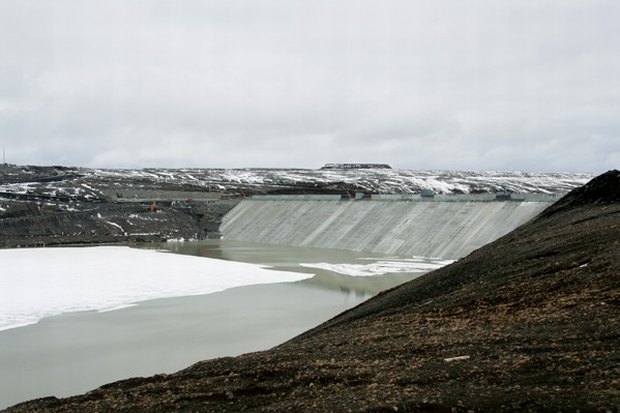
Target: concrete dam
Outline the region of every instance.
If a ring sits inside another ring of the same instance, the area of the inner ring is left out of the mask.
[[[417,256],[457,259],[502,236],[534,217],[558,198],[524,194],[520,200],[496,201],[491,195],[465,196],[451,195],[432,200],[412,199],[400,199],[342,200],[330,198],[320,199],[300,199],[281,197],[260,197],[243,200],[224,217],[220,229],[224,239],[297,246],[339,249],[387,254],[406,257]]]

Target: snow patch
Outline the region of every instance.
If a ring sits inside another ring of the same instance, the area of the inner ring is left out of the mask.
[[[109,221],[106,220],[105,222],[110,225],[115,227],[121,230],[121,233],[122,231],[124,235],[127,235],[126,231],[118,224],[113,222]]]

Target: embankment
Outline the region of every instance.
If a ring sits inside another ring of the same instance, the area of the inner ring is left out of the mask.
[[[497,201],[482,197],[478,200],[474,197],[463,198],[456,197],[430,201],[418,200],[337,200],[253,198],[242,201],[224,217],[220,230],[225,239],[239,240],[296,246],[332,248],[407,256],[421,256],[457,259],[502,236],[534,217],[551,204],[546,200],[525,200]]]

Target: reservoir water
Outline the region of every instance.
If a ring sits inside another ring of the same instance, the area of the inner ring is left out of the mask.
[[[362,302],[380,291],[414,278],[449,261],[416,257],[400,257],[335,250],[260,244],[237,241],[214,240],[148,246],[156,251],[137,250],[124,247],[101,247],[77,249],[1,250],[4,271],[0,276],[3,314],[13,311],[12,320],[6,321],[0,335],[0,408],[33,398],[52,396],[62,397],[84,392],[109,382],[131,377],[174,372],[200,360],[262,350],[279,344]]]

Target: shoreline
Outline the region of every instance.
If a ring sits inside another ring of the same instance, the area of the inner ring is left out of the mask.
[[[387,261],[403,262],[401,258],[343,251],[268,245],[222,240],[175,244],[152,245],[146,248],[177,254],[211,258],[255,265],[271,270],[306,274],[310,277],[300,281],[238,286],[217,292],[150,299],[136,302],[113,311],[94,310],[65,313],[41,319],[36,323],[0,331],[0,409],[31,399],[50,396],[65,397],[80,394],[105,384],[128,378],[176,372],[202,360],[232,356],[273,348],[361,303],[379,292],[419,276],[422,272],[378,273],[374,276],[352,276],[320,268],[309,268],[301,263],[373,266],[372,262]],[[422,257],[403,261],[426,261]]]
[[[31,323],[46,317],[72,312],[94,310],[108,310],[152,299],[206,294],[244,285],[296,281],[312,275],[289,272],[275,272],[252,263],[231,262],[205,257],[197,257],[161,253],[151,250],[112,246],[103,247],[0,250],[3,272],[0,281],[0,327],[9,327]]]
[[[299,282],[243,286],[209,294],[147,300],[127,308],[105,312],[89,311],[65,314],[44,318],[37,323],[0,332],[0,409],[31,399],[50,396],[63,397],[79,394],[107,383],[133,377],[175,372],[201,360],[232,356],[268,349],[292,338],[345,310],[365,301],[368,297],[345,292],[329,290]]]

